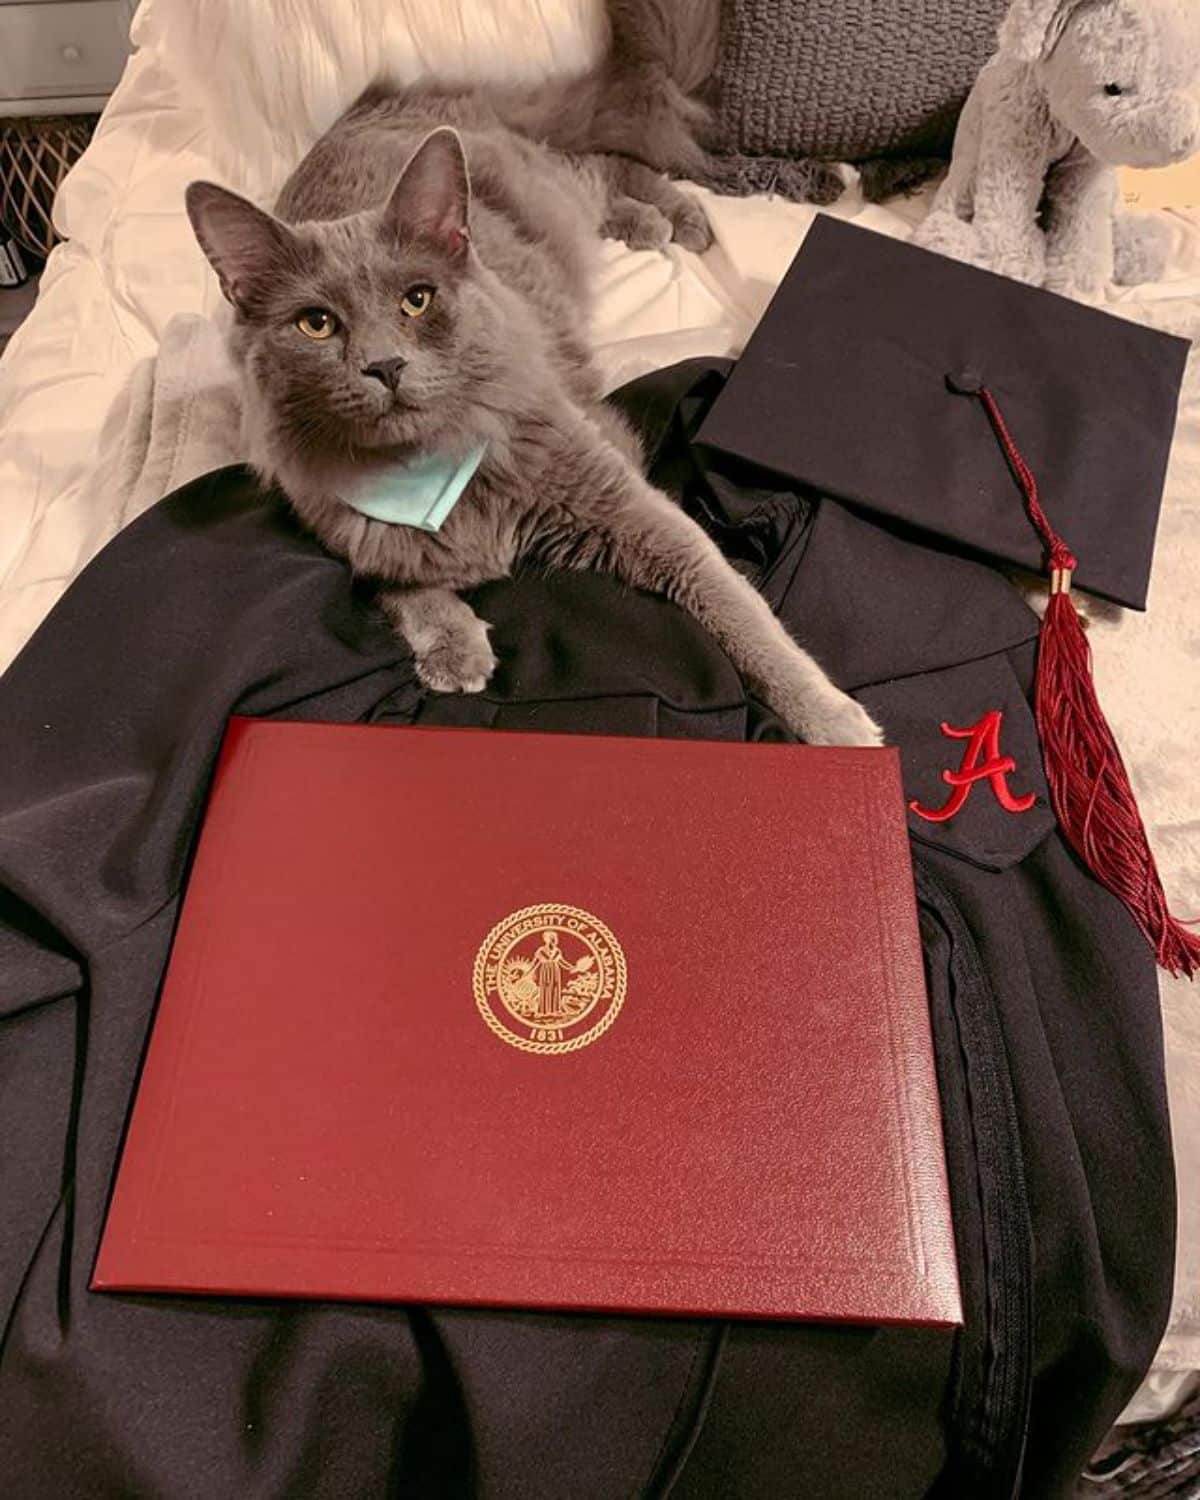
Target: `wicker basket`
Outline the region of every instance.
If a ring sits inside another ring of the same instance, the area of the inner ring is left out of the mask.
[[[63,178],[88,145],[97,119],[90,116],[64,116],[48,118],[0,120],[0,220],[22,248],[44,259],[57,240],[51,219],[54,198]]]

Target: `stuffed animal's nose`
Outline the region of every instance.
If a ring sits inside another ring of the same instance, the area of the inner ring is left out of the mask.
[[[374,361],[363,367],[362,372],[365,376],[376,378],[394,392],[397,388],[407,361],[402,357],[395,357]]]

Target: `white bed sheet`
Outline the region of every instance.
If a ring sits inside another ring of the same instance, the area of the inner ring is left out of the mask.
[[[181,211],[184,186],[196,176],[215,175],[203,118],[185,101],[151,44],[135,54],[88,150],[60,192],[55,219],[68,241],[51,255],[36,308],[0,360],[0,671],[7,664],[83,566],[129,517],[128,497],[116,482],[121,446],[130,444],[130,382],[149,388],[153,357],[174,318],[216,315],[221,299]],[[1176,909],[1200,914],[1200,781],[1191,750],[1200,738],[1200,361],[1191,360],[1168,483],[1150,610],[1145,616],[1098,619],[1093,630],[1102,694],[1125,747]],[[702,259],[684,252],[637,253],[609,244],[604,253],[594,335],[609,386],[692,354],[736,354],[772,294],[813,218],[813,210],[766,198],[731,200],[706,196],[717,245]],[[1175,1311],[1159,1370],[1200,1368],[1200,992],[1165,980],[1163,992],[1181,1193],[1182,1231]],[[1182,331],[1200,328],[1200,220],[1175,216],[1176,249],[1170,281],[1123,297],[1131,314]],[[925,209],[922,197],[887,207],[866,206],[853,187],[834,211],[888,234],[904,236]],[[169,472],[177,482],[205,450],[184,445]]]

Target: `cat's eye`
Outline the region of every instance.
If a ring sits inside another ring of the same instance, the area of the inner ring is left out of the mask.
[[[1115,83],[1107,83],[1104,88],[1105,94],[1111,97],[1118,97],[1123,95],[1125,91],[1122,85]]]
[[[296,327],[309,338],[318,341],[330,338],[338,329],[338,321],[332,313],[325,309],[315,307],[305,309],[296,320]]]
[[[401,301],[401,310],[408,318],[419,318],[428,310],[433,301],[436,289],[432,285],[420,284],[408,289]]]

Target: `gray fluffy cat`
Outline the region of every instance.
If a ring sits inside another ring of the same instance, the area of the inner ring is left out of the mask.
[[[601,381],[589,354],[589,287],[600,231],[703,242],[708,234],[699,205],[650,170],[624,158],[564,155],[530,138],[545,135],[518,95],[390,93],[376,89],[364,96],[315,147],[285,186],[274,217],[214,184],[193,183],[186,198],[193,227],[236,314],[230,344],[244,383],[244,437],[257,472],[280,486],[306,524],[359,574],[379,582],[383,607],[413,650],[421,680],[437,691],[479,691],[496,665],[486,627],[456,592],[507,575],[520,560],[562,568],[599,568],[673,599],[709,629],[756,691],[807,742],[875,745],[881,735],[865,711],[833,685],[699,527],[643,478],[635,439],[601,399]],[[365,480],[431,455],[458,458],[483,446],[484,458],[438,532],[370,519],[345,502]]]

